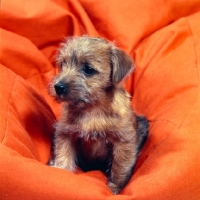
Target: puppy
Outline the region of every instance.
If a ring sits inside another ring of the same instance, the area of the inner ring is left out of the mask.
[[[98,169],[104,171],[108,178],[108,186],[114,194],[118,194],[130,179],[137,157],[139,151],[147,137],[148,123],[144,117],[136,117],[131,107],[130,101],[130,97],[119,84],[122,79],[133,70],[133,61],[126,53],[104,39],[96,37],[81,36],[69,38],[63,43],[57,57],[57,61],[59,72],[53,79],[50,84],[50,94],[58,101],[62,103],[62,110],[60,119],[55,126],[55,145],[53,155],[51,162],[56,167],[65,169],[74,172],[78,166],[85,171]]]

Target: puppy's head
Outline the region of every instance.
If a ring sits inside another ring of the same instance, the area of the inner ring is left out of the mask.
[[[104,39],[96,37],[81,36],[83,37],[75,37],[69,38],[62,44],[57,57],[57,64],[59,69],[59,73],[53,79],[50,85],[50,94],[56,99],[60,101],[79,106],[79,107],[83,107],[87,104],[91,104],[97,101],[104,95],[107,88],[111,87],[120,82],[133,68],[133,62],[131,58],[123,51],[119,49]]]

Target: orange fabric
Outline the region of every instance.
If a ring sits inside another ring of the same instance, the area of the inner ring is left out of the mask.
[[[120,200],[127,199],[141,200],[154,199],[160,200],[189,199],[200,199],[200,128],[199,124],[200,118],[199,74],[200,62],[200,0],[189,1],[175,0],[142,0],[138,1],[126,0],[95,1],[83,0],[45,0],[41,1],[29,0],[1,0],[0,39],[0,106],[0,199],[88,199]],[[55,61],[56,50],[63,38],[70,35],[82,35],[101,36],[116,42],[118,46],[124,49],[135,59],[136,69],[126,84],[126,89],[133,95],[132,104],[137,114],[144,114],[150,122],[149,137],[139,157],[133,176],[120,195],[113,195],[106,185],[106,177],[99,171],[84,172],[80,171],[74,174],[67,171],[50,167],[46,165],[49,158],[51,141],[53,130],[52,126],[59,114],[60,106],[49,97],[47,89],[48,82],[56,74]]]

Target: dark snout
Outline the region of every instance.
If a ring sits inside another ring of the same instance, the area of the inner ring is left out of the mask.
[[[60,95],[58,96],[65,94],[67,91],[67,84],[65,82],[61,81],[60,81],[54,85],[55,90],[57,95]]]

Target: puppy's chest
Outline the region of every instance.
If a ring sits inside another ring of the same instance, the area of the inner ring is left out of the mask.
[[[81,157],[83,157],[87,160],[93,160],[95,159],[100,160],[103,158],[107,157],[109,153],[112,149],[112,144],[114,140],[117,140],[117,135],[115,135],[117,125],[115,120],[113,118],[109,117],[102,113],[96,114],[91,113],[80,118],[74,123],[76,127],[75,132],[71,134],[72,139],[76,148],[79,153],[81,153]]]
[[[76,126],[76,128],[80,134],[80,136],[89,135],[87,136],[94,140],[98,137],[104,137],[111,132],[115,132],[118,125],[119,127],[120,123],[119,115],[111,113],[107,114],[105,112],[99,111],[101,112],[95,111],[97,112],[94,111],[86,113],[83,115],[78,115],[74,118],[70,118],[70,116],[69,115],[68,122],[69,122],[68,125],[71,126]]]

